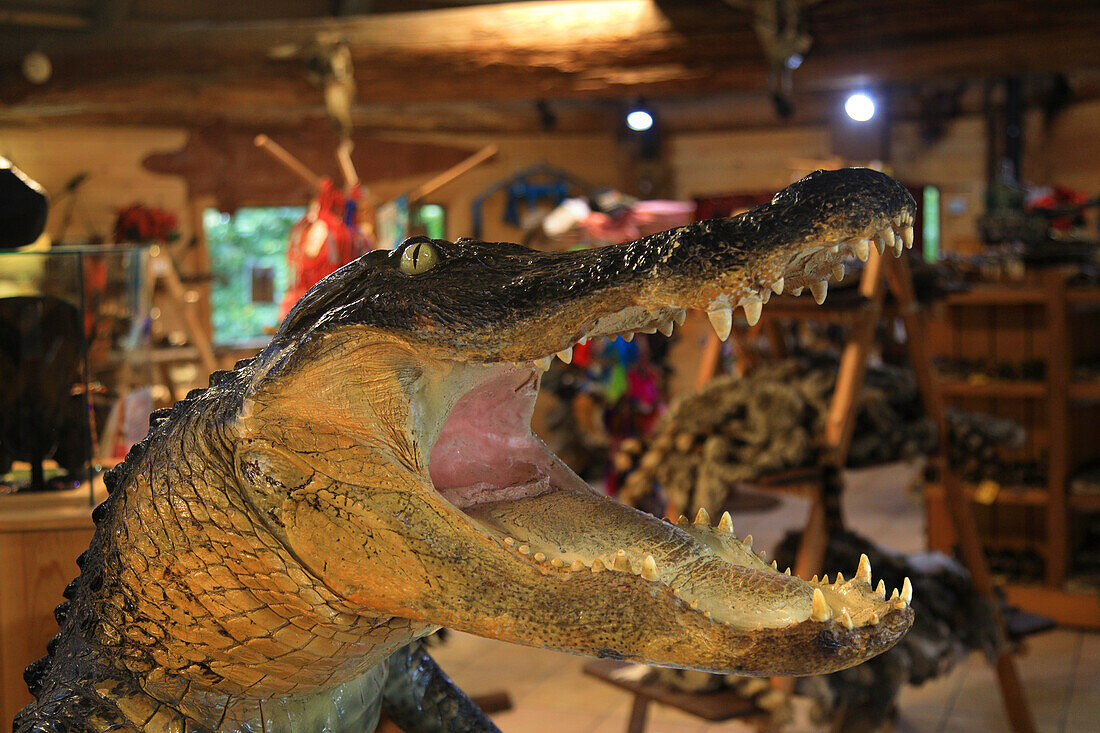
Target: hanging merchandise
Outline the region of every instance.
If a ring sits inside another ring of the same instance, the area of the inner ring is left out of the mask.
[[[357,185],[346,195],[337,188],[329,178],[322,178],[320,192],[303,218],[291,229],[287,253],[288,266],[292,274],[292,281],[283,300],[280,317],[284,317],[298,300],[309,288],[343,265],[357,258],[373,247],[363,236],[355,223],[356,213],[360,207],[360,191]]]
[[[507,178],[492,184],[477,195],[472,204],[472,237],[481,239],[483,228],[482,207],[487,199],[502,191],[506,194],[504,222],[518,227],[525,226],[530,215],[538,209],[542,203],[557,208],[571,192],[587,192],[594,189],[591,185],[569,172],[544,163],[540,163],[517,171]]]

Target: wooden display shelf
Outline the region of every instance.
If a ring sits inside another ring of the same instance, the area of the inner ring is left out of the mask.
[[[1002,486],[998,492],[995,499],[992,503],[981,500],[977,497],[978,489],[973,486],[967,486],[965,490],[973,503],[986,506],[993,505],[1044,506],[1048,503],[1049,495],[1046,487],[1034,486]],[[943,502],[944,490],[940,484],[929,484],[924,487],[926,499],[932,499]]]
[[[1100,287],[1088,288],[1075,287],[1067,290],[1066,296],[1068,303],[1079,304],[1100,304]]]
[[[1004,587],[1008,603],[1029,612],[1048,617],[1060,625],[1092,630],[1100,630],[1100,593],[1080,593],[1038,584],[1010,584]]]
[[[1100,400],[1100,381],[1096,380],[1080,380],[1071,383],[1069,386],[1069,398],[1079,400]]]
[[[32,699],[22,676],[25,666],[45,654],[46,642],[59,631],[53,610],[62,599],[62,590],[79,572],[75,559],[88,545],[94,532],[88,488],[84,487],[66,491],[16,494],[0,496],[0,567],[3,573],[3,586],[0,590],[0,730],[10,730],[15,713]],[[97,478],[94,501],[98,503],[107,495]]]
[[[956,306],[1016,305],[1027,304],[1043,305],[1047,299],[1047,293],[1044,288],[1026,285],[1020,286],[1005,285],[1001,286],[985,286],[975,287],[965,291],[949,294],[944,301],[949,305]]]
[[[1038,399],[1048,396],[1048,385],[1042,381],[1010,380],[973,381],[957,379],[940,379],[940,386],[942,393],[949,397],[998,397]]]
[[[1087,510],[1100,510],[1100,494],[1069,494],[1067,500],[1070,506],[1076,509]]]

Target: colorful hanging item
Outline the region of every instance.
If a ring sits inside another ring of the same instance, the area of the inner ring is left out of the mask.
[[[282,304],[280,317],[284,317],[298,300],[312,286],[343,265],[357,258],[374,246],[361,232],[357,224],[357,215],[361,208],[359,185],[355,187],[346,195],[336,187],[330,179],[322,178],[320,192],[304,217],[290,231],[287,258],[292,280]]]

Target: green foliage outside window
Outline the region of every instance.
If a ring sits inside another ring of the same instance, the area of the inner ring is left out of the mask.
[[[288,236],[291,228],[305,213],[305,207],[266,207],[262,208],[241,208],[232,216],[211,208],[204,211],[203,220],[213,277],[211,292],[211,315],[215,342],[232,343],[267,337],[278,324],[280,305],[289,283],[289,275],[286,259]],[[273,289],[265,289],[254,298],[253,285],[263,277],[253,278],[254,271],[266,269],[273,270]]]

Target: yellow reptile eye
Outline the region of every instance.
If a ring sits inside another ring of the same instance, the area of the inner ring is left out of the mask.
[[[399,266],[401,271],[410,275],[420,274],[434,268],[439,262],[439,254],[433,245],[425,242],[420,242],[406,247],[401,257]]]

